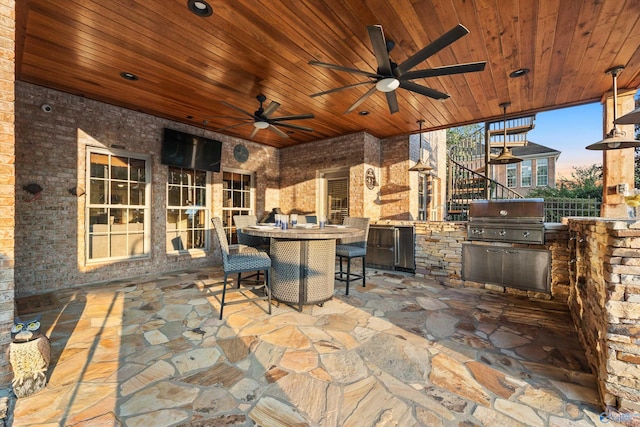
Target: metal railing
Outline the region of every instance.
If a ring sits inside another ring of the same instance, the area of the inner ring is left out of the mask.
[[[547,222],[561,222],[562,218],[574,216],[583,217],[596,217],[600,216],[601,202],[595,199],[554,198],[545,198],[544,202],[545,220]]]
[[[463,221],[468,219],[468,209],[471,201],[486,199],[486,186],[488,186],[489,192],[489,199],[515,199],[522,198],[523,196],[498,182],[472,170],[466,167],[449,157],[448,162],[447,203],[446,219],[452,221]]]

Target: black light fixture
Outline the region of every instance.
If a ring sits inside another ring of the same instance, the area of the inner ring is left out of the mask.
[[[619,124],[623,125],[630,124],[640,124],[640,107],[626,114],[615,120],[614,119],[614,124]]]
[[[417,123],[419,123],[420,131],[419,135],[420,141],[420,154],[418,162],[413,167],[409,168],[409,171],[414,172],[426,172],[432,170],[433,168],[424,163],[422,158],[423,156],[422,141],[423,137],[422,132],[422,126],[425,120],[418,120]]]
[[[523,160],[513,155],[510,150],[507,146],[507,128],[506,109],[510,104],[510,102],[504,102],[499,105],[503,108],[503,112],[504,122],[503,124],[504,128],[504,135],[503,148],[501,154],[495,158],[490,159],[488,163],[494,165],[509,164],[518,163]]]
[[[205,1],[201,0],[188,0],[187,5],[190,11],[198,16],[203,17],[207,17],[212,15],[213,11],[212,7]]]
[[[623,70],[624,66],[617,66],[605,71],[613,76],[613,127],[603,140],[587,146],[586,149],[593,150],[608,150],[629,148],[640,147],[640,141],[626,137],[626,132],[618,130],[615,123],[619,123],[617,119],[617,75]]]

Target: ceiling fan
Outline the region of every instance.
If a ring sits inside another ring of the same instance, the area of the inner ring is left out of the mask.
[[[325,91],[310,95],[314,97],[336,92],[362,85],[373,84],[371,88],[346,110],[345,114],[350,113],[369,97],[377,90],[385,93],[391,114],[398,113],[399,109],[395,91],[398,87],[439,100],[448,99],[450,95],[425,86],[420,85],[412,81],[417,79],[481,71],[485,69],[486,61],[439,67],[429,69],[410,71],[420,63],[470,32],[464,25],[459,24],[400,64],[394,63],[388,55],[395,45],[393,41],[385,39],[381,25],[366,26],[368,31],[377,63],[376,73],[317,61],[310,61],[309,64],[368,77],[369,80]]]
[[[254,128],[249,138],[253,138],[260,129],[268,129],[275,133],[282,138],[288,138],[288,135],[276,126],[292,129],[313,132],[312,128],[283,122],[295,120],[310,119],[315,117],[312,113],[275,117],[271,117],[281,104],[272,100],[267,107],[263,107],[263,104],[266,100],[266,96],[260,94],[255,97],[260,104],[258,109],[253,114],[225,101],[220,101],[225,105],[242,113],[245,117],[214,116],[220,118],[228,118],[242,121],[241,123],[217,129],[219,131],[234,128],[248,124],[253,124]]]

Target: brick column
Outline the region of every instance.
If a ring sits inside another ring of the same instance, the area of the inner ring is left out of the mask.
[[[10,385],[12,375],[6,355],[10,338],[10,329],[13,324],[14,308],[14,252],[15,180],[14,153],[15,143],[14,120],[14,96],[15,78],[14,74],[15,50],[15,0],[0,0],[0,70],[0,205],[0,388]]]

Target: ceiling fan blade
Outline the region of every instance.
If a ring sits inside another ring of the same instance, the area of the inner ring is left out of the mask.
[[[303,114],[286,116],[282,116],[275,118],[272,119],[272,121],[277,122],[281,121],[298,120],[307,119],[311,119],[315,117],[312,113],[306,113],[308,114]]]
[[[450,95],[438,91],[409,81],[401,81],[399,86],[407,90],[427,96],[435,99],[440,100],[446,99],[450,97]]]
[[[263,117],[268,118],[279,108],[281,104],[277,103],[279,102],[272,101],[265,109],[263,113]]]
[[[410,80],[420,78],[424,78],[441,76],[473,72],[483,71],[487,62],[482,62],[478,62],[448,66],[438,67],[430,69],[411,71],[405,73],[400,76],[398,80]]]
[[[376,91],[376,86],[374,86],[370,89],[363,95],[353,104],[342,114],[347,114],[351,112],[356,108]]]
[[[350,73],[362,75],[375,79],[378,79],[384,77],[376,73],[369,72],[357,69],[345,67],[339,65],[331,64],[326,63],[317,61],[309,61],[309,65],[319,66],[322,67]]]
[[[267,128],[279,136],[283,138],[289,138],[289,136],[284,132],[272,124]]]
[[[382,26],[378,25],[374,25],[370,26],[367,26],[367,28],[374,52],[378,66],[378,72],[387,76],[392,76],[392,71],[390,61]]]
[[[251,133],[249,137],[250,139],[251,137],[251,139],[255,137],[255,136],[259,130],[259,128],[255,127],[254,128]]]
[[[225,101],[221,101],[221,103],[242,113],[254,119],[256,119],[256,118],[253,114],[246,111],[236,106]]]
[[[392,92],[387,92],[385,93],[387,100],[390,112],[392,114],[399,112],[399,108],[397,98],[396,92],[394,91],[390,91]]]
[[[374,81],[364,81],[366,82],[361,82],[341,87],[321,92],[310,95],[310,97],[314,97],[328,94],[348,89],[359,86],[361,85],[374,83]]]
[[[212,131],[218,131],[230,129],[249,124],[253,123],[252,121],[249,121],[245,122],[221,128],[215,129]],[[244,118],[241,120],[245,120]]]
[[[313,128],[298,125],[282,123],[276,122],[277,125],[281,127],[289,128],[294,129],[301,130],[309,132],[313,132],[314,131]]]
[[[469,33],[468,29],[459,23],[458,25],[410,57],[398,66],[397,70],[400,76],[428,58],[454,42],[465,35]]]

